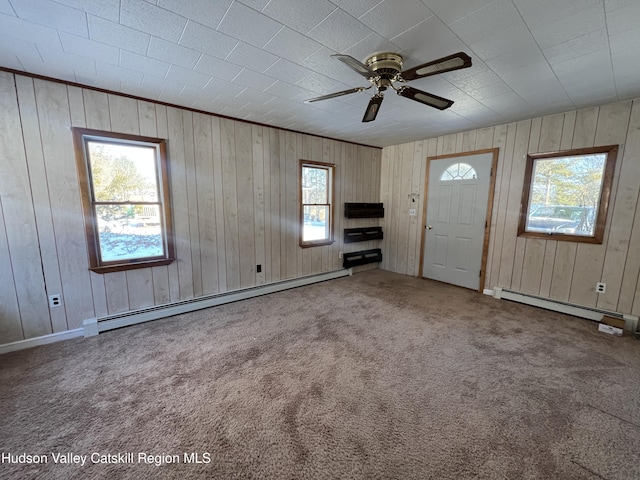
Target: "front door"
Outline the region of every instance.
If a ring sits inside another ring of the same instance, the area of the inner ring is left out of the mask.
[[[424,277],[476,290],[480,289],[480,282],[485,234],[485,227],[488,223],[488,203],[491,184],[491,174],[496,152],[492,150],[485,153],[469,154],[429,159],[428,188],[422,273]]]

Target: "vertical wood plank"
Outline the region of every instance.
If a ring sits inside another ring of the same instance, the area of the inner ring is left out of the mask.
[[[274,129],[269,129],[270,155],[269,153],[270,165],[270,211],[268,215],[271,233],[271,263],[272,281],[278,281],[282,279],[281,264],[281,219],[280,210],[281,206],[280,183],[281,176],[280,169],[280,139],[279,132]]]
[[[169,302],[173,299],[177,300],[179,296],[178,271],[176,262],[172,262],[169,266],[161,266],[152,268],[152,273],[154,292],[154,300],[156,305],[164,304]],[[159,105],[155,105],[155,122],[158,138],[168,139],[168,129],[167,110],[165,106]],[[168,157],[169,165],[169,171],[171,172],[172,159],[169,151]],[[170,183],[173,184],[171,177],[171,173],[169,173],[170,177]]]
[[[623,276],[620,288],[620,296],[617,307],[617,311],[637,315],[640,310],[640,289],[638,289],[638,278],[640,274],[640,195],[635,206],[635,215],[633,221],[631,235],[624,268]],[[631,160],[631,156],[636,152],[640,152],[640,121],[638,117],[640,116],[640,104],[637,100],[633,102],[630,122],[624,148],[623,162],[632,162],[637,165],[637,161]]]
[[[285,134],[285,192],[284,196],[285,204],[285,224],[286,238],[285,242],[286,248],[284,254],[286,278],[295,278],[297,274],[297,256],[299,245],[299,231],[297,194],[298,188],[298,165],[296,153],[297,133],[287,131]]]
[[[392,179],[394,186],[390,212],[391,218],[391,234],[395,240],[393,247],[390,253],[390,267],[392,271],[400,273],[399,266],[398,243],[398,239],[400,235],[401,201],[401,197],[403,193],[401,189],[402,145],[394,147]]]
[[[227,260],[226,235],[224,205],[224,174],[222,166],[222,130],[219,117],[211,117],[211,140],[213,160],[213,195],[214,201],[217,255],[218,287],[218,291],[225,292],[228,290],[227,283],[227,274],[226,270]]]
[[[127,282],[127,277],[126,272],[114,272],[103,274],[105,286],[108,314],[111,315],[128,311],[130,309]]]
[[[273,281],[271,268],[272,262],[272,247],[271,243],[272,239],[271,206],[271,160],[270,156],[271,152],[271,148],[270,143],[271,139],[270,128],[262,127],[263,151],[263,163],[264,197],[264,263],[263,263],[265,271],[264,282],[269,283]]]
[[[492,142],[491,148],[498,148],[498,160],[493,173],[494,177],[493,206],[491,214],[491,222],[489,226],[489,242],[487,248],[487,257],[485,267],[485,280],[484,287],[485,289],[492,285],[493,279],[498,277],[492,277],[493,270],[492,266],[493,262],[493,255],[496,239],[495,231],[497,227],[497,223],[498,219],[496,210],[499,204],[501,193],[500,188],[502,177],[502,171],[504,160],[504,150],[507,134],[507,125],[502,125],[494,128],[494,136]]]
[[[127,280],[128,294],[129,309],[138,309],[151,306],[155,304],[152,273],[150,268],[138,269],[128,271],[126,276]]]
[[[475,149],[478,150],[492,148],[493,141],[494,135],[494,127],[487,127],[478,130],[476,137],[476,144]]]
[[[138,120],[140,135],[152,137],[158,137],[157,128],[157,122],[155,105],[151,102],[138,100],[137,102]]]
[[[456,134],[456,142],[455,153],[459,153],[463,151],[463,147],[464,135],[462,132],[460,132]]]
[[[212,116],[194,113],[193,122],[195,145],[195,165],[197,166],[196,185],[198,209],[200,265],[202,284],[202,295],[209,295],[219,291],[218,250],[216,228],[216,203],[214,181],[212,130]]]
[[[487,265],[491,268],[489,277],[486,281],[486,287],[491,289],[496,286],[500,286],[501,256],[504,241],[507,206],[512,166],[516,132],[516,123],[506,125],[506,134],[503,146],[500,148],[497,169],[496,185],[494,197],[494,211],[492,214],[492,221],[495,221],[495,227],[492,226],[491,235],[493,239],[492,254],[492,259],[487,261]]]
[[[463,139],[462,143],[461,152],[468,152],[476,150],[476,144],[477,130],[470,130],[472,131],[467,131],[463,133]]]
[[[520,290],[522,278],[525,256],[526,258],[526,247],[529,239],[518,237],[516,240],[516,245],[513,269],[512,288],[515,290]],[[542,118],[536,118],[531,121],[531,129],[526,152],[531,153],[538,152],[539,141],[542,122]],[[524,188],[522,179],[520,182],[520,189]],[[523,155],[523,166],[525,162],[524,159],[527,155]]]
[[[344,144],[341,143],[335,146],[334,189],[334,241],[329,250],[331,270],[342,268],[342,260],[339,256],[339,252],[343,251],[344,210],[343,193],[342,191],[344,182],[342,175]]]
[[[86,119],[86,124],[87,128],[102,130],[111,131],[111,126],[108,97],[105,93],[87,89],[82,89]]]
[[[240,288],[240,262],[238,216],[238,201],[237,188],[235,132],[236,122],[228,119],[220,119],[223,184],[224,220],[226,262],[227,290],[234,290]]]
[[[79,186],[75,161],[73,143],[70,133],[71,123],[66,85],[35,79],[34,83],[42,143],[45,147],[43,152],[49,189],[53,223],[57,241],[57,249],[63,292],[63,301],[67,316],[67,324],[70,329],[80,328],[84,320],[95,316],[88,265],[88,259],[80,198]]]
[[[539,292],[542,270],[542,266],[545,253],[545,240],[533,238],[529,238],[526,242],[522,268],[521,284],[518,290],[527,293],[538,294]]]
[[[256,286],[256,233],[254,203],[253,155],[252,128],[249,123],[239,122],[235,124],[236,158],[236,182],[238,195],[237,206],[240,261],[239,265],[240,283],[241,288]]]
[[[139,134],[138,107],[138,102],[133,99],[114,94],[107,94],[109,105],[110,123],[113,131],[116,132],[131,134]]]
[[[14,76],[6,72],[0,72],[0,124],[3,128],[0,134],[0,149],[4,158],[0,163],[0,187],[4,212],[5,232],[11,258],[12,267],[6,273],[13,276],[23,330],[26,338],[52,333],[51,320],[48,307],[41,263],[35,214],[33,208],[31,186],[20,121]],[[7,319],[7,329],[13,323],[12,319]]]
[[[176,261],[171,264],[176,264],[177,268],[179,291],[179,300],[194,298],[194,293],[189,218],[187,191],[187,177],[184,146],[184,132],[182,111],[173,107],[167,107],[168,136],[168,148],[171,161],[171,184],[175,240]]]
[[[202,296],[203,289],[202,284],[202,267],[200,255],[200,241],[198,201],[197,182],[197,166],[195,162],[195,149],[196,139],[194,135],[193,119],[194,113],[189,111],[183,111],[183,119],[184,157],[186,177],[187,195],[187,205],[192,274],[193,294],[194,297]]]
[[[448,135],[444,135],[442,140],[443,144],[443,148],[442,153],[443,155],[452,154],[456,152],[456,134],[450,134]]]
[[[0,278],[0,344],[8,343],[24,339],[15,283],[12,271],[11,259],[6,230],[2,202],[2,197],[0,197],[0,271],[5,272]]]
[[[382,150],[381,159],[380,192],[380,202],[382,202],[386,211],[385,215],[381,220],[380,224],[382,227],[384,234],[381,244],[381,249],[383,253],[383,259],[380,267],[383,269],[390,270],[389,263],[389,253],[391,244],[393,240],[388,227],[389,223],[389,208],[391,185],[391,178],[389,174],[391,162],[390,157],[391,147],[386,147]]]
[[[640,164],[637,160],[637,147],[640,143],[638,139],[640,128],[640,109],[636,104],[634,110],[630,101],[601,107],[600,114],[604,119],[600,120],[596,138],[597,144],[624,144],[624,148],[618,150],[617,185],[612,191],[613,202],[610,201],[608,216],[610,220],[608,240],[604,253],[603,266],[600,281],[607,284],[606,292],[597,296],[597,307],[608,310],[616,310],[618,306],[625,267],[629,251],[636,205],[640,194]]]
[[[503,245],[500,255],[500,266],[499,285],[509,288],[514,288],[514,276],[517,277],[517,284],[519,288],[520,279],[519,275],[515,275],[515,265],[516,261],[522,262],[522,257],[516,250],[518,221],[525,166],[525,158],[532,124],[531,120],[525,120],[517,123],[513,151],[513,157],[508,192],[507,206],[505,220]]]
[[[410,224],[409,228],[408,237],[409,241],[408,246],[408,256],[407,275],[418,276],[419,248],[419,240],[418,235],[421,228],[421,216],[419,216],[420,195],[421,173],[421,169],[423,161],[423,141],[418,141],[413,143],[413,155],[410,193],[413,196],[409,200],[409,209],[415,210],[415,215],[409,217]]]
[[[398,199],[399,209],[399,218],[397,242],[398,243],[396,268],[399,273],[408,274],[408,250],[409,236],[410,218],[408,213],[410,201],[408,195],[411,190],[411,177],[413,169],[414,142],[402,144],[401,150],[400,165],[400,179],[399,192],[401,192]],[[453,136],[454,141],[456,136]]]
[[[255,263],[262,265],[262,272],[255,275],[256,279],[256,284],[260,285],[265,283],[265,269],[266,265],[265,256],[265,217],[264,158],[264,140],[263,127],[256,125],[251,126],[252,144],[252,166],[253,188],[254,197],[253,200],[254,208],[255,230],[254,234],[255,240]]]
[[[44,275],[44,282],[43,286],[47,295],[59,293],[63,291],[57,254],[57,244],[53,225],[47,178],[40,132],[34,88],[32,79],[18,75],[15,79],[28,173],[30,184],[36,188],[31,188],[31,199],[35,216],[37,235],[33,240],[39,242],[39,258],[33,258],[34,262],[41,262],[41,268]],[[68,330],[65,308],[56,308],[46,309],[46,299],[42,297],[39,301],[41,311],[50,317],[51,328],[53,333]],[[34,270],[32,274],[36,274],[38,270]],[[40,274],[36,279],[40,282]],[[46,321],[46,317],[40,320]],[[48,331],[48,327],[42,331]],[[28,221],[29,217],[23,219]]]
[[[287,257],[289,250],[287,238],[292,226],[288,225],[287,208],[287,199],[286,195],[287,189],[287,139],[284,131],[278,131],[279,141],[279,149],[278,160],[280,164],[278,172],[280,176],[279,180],[280,186],[279,203],[280,227],[279,231],[280,239],[280,250],[278,258],[280,262],[281,279],[289,279],[287,267]]]

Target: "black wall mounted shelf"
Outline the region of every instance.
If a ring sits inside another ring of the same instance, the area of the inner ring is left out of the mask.
[[[382,227],[374,226],[375,227],[359,228],[350,228],[344,229],[344,243],[352,243],[373,240],[383,239],[383,234]]]
[[[356,266],[372,263],[381,262],[382,260],[382,254],[381,249],[371,249],[362,251],[347,253],[343,253],[343,268],[350,268]]]
[[[384,218],[384,210],[383,203],[344,203],[344,214],[346,218]]]

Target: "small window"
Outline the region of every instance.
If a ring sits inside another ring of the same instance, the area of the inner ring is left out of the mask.
[[[91,270],[100,273],[169,264],[174,258],[169,202],[169,187],[168,170],[164,140],[159,139],[74,128],[74,136]]]
[[[461,180],[476,179],[477,175],[475,169],[471,166],[465,163],[457,163],[452,165],[445,170],[441,176],[440,180],[443,181]]]
[[[528,155],[527,160],[518,234],[522,236],[552,238],[559,240],[593,243],[602,243],[617,152],[617,146],[599,147],[541,154]]]
[[[300,247],[308,247],[333,244],[333,195],[334,165],[325,163],[313,162],[300,160],[300,196],[301,200],[300,211]]]

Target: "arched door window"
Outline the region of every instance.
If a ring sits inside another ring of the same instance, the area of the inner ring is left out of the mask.
[[[440,180],[442,181],[463,180],[476,179],[477,175],[476,170],[471,166],[465,163],[460,162],[450,166],[445,170],[441,176]]]

